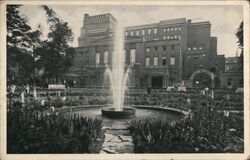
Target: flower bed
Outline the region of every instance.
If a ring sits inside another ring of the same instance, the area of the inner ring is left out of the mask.
[[[19,103],[15,103],[12,108],[12,112],[8,112],[7,129],[7,153],[87,153],[92,152],[90,147],[95,143],[100,135],[101,131],[102,121],[98,119],[93,119],[82,117],[77,117],[65,118],[59,114],[55,113],[52,113],[44,115],[43,114],[44,107],[39,108],[39,106],[33,107],[23,106]]]
[[[163,106],[185,110],[189,110],[190,109],[186,104],[188,98],[190,98],[191,104],[195,106],[198,106],[199,101],[210,94],[202,95],[199,89],[195,89],[185,92],[172,91],[170,92],[165,89],[152,89],[151,93],[152,94],[148,95],[145,89],[128,89],[125,93],[125,97],[124,101],[125,105],[156,105]],[[68,90],[57,91],[45,89],[38,89],[37,94],[37,99],[43,99],[47,103],[55,107],[69,106],[90,105],[103,105],[112,104],[112,91],[108,88],[73,88]],[[220,103],[222,99],[227,99],[224,106],[219,106],[227,110],[234,110],[243,111],[243,93],[236,93],[230,90],[214,90],[214,100],[219,103]],[[33,98],[32,93],[24,95],[27,100]],[[16,94],[14,99],[20,99],[20,95]],[[62,101],[62,97],[66,97],[64,101]]]
[[[129,124],[129,129],[132,135],[132,139],[134,144],[134,149],[135,153],[229,153],[241,153],[244,151],[243,134],[243,117],[242,119],[228,112],[218,111],[214,106],[214,102],[208,100],[200,106],[198,110],[195,111],[195,113],[183,118],[180,122],[173,122],[169,123],[168,119],[148,118],[138,119],[132,120]]]

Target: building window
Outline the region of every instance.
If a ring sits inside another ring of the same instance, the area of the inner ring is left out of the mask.
[[[150,64],[150,58],[146,58],[146,66],[147,68]]]
[[[142,33],[143,36],[145,34],[145,30],[143,28]]]
[[[203,54],[203,57],[207,56],[205,55],[207,54]]]
[[[139,36],[139,30],[136,31],[136,36]]]
[[[177,39],[177,35],[175,35],[174,38]]]
[[[133,36],[133,31],[132,32],[131,30],[130,35]]]
[[[150,52],[150,48],[146,48],[146,52],[149,53]]]
[[[172,45],[171,48],[173,51],[175,49],[175,45]]]
[[[188,51],[192,50],[190,49],[192,48],[188,48]]]
[[[175,31],[177,31],[177,27],[175,27]]]
[[[158,57],[154,57],[154,66],[157,66],[158,64]]]
[[[136,50],[135,49],[131,49],[130,52],[130,64],[134,64],[135,62]]]
[[[197,50],[197,47],[193,47],[193,50]]]
[[[167,31],[170,31],[170,28],[167,28]]]
[[[148,33],[150,36],[151,32],[151,29],[148,29]]]
[[[108,35],[111,37],[114,35],[111,33]]]
[[[178,34],[178,39],[181,40],[181,36],[179,35]]]
[[[202,50],[204,48],[200,47],[199,46],[199,50]]]
[[[157,34],[157,28],[154,28],[154,34]]]
[[[166,28],[164,28],[163,31],[166,32]]]
[[[227,71],[230,69],[227,65],[226,70]]]
[[[175,30],[173,29],[175,28],[171,28],[171,31]]]
[[[179,26],[178,30],[180,31],[181,29]]]
[[[164,36],[163,38],[165,41],[166,37],[166,36]]]
[[[96,65],[99,65],[100,63],[100,53],[96,53]]]
[[[126,30],[125,35],[126,36],[128,36],[128,32]]]
[[[171,57],[170,58],[170,65],[175,65],[175,57],[173,56]]]
[[[104,51],[104,64],[108,64],[108,51]]]
[[[166,66],[166,57],[162,57],[162,65],[165,66]]]
[[[193,56],[194,59],[197,59],[197,56]]]
[[[232,87],[232,79],[230,78],[228,78],[227,82],[227,86],[230,87]]]
[[[158,49],[158,47],[154,47],[155,51],[159,50]]]
[[[166,51],[166,46],[163,46],[163,50]]]

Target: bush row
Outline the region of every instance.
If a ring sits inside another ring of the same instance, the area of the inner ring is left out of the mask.
[[[132,134],[132,138],[134,145],[134,149],[135,153],[195,153],[193,152],[202,153],[224,153],[231,152],[229,153],[241,152],[241,154],[244,150],[243,137],[243,119],[237,119],[234,115],[230,115],[228,112],[218,111],[214,106],[213,102],[208,102],[203,103],[199,108],[194,114],[190,114],[178,122],[175,121],[171,122],[167,119],[151,118],[143,118],[132,120],[129,124],[129,129]]]
[[[45,108],[40,108],[32,109],[26,106],[21,106],[21,104],[15,103],[13,107],[11,112],[8,112],[7,131],[7,153],[86,153],[90,152],[89,148],[91,144],[95,142],[99,135],[101,130],[102,121],[98,119],[94,119],[79,117],[64,117],[61,115],[56,113],[44,114],[40,111]]]

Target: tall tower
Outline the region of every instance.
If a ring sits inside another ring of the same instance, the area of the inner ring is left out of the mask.
[[[109,38],[112,35],[115,23],[116,23],[116,19],[109,13],[108,14],[104,14],[100,15],[89,16],[89,14],[84,14],[83,25],[81,28],[81,34],[78,39],[78,47],[82,47],[87,46],[92,42],[95,42],[96,40],[105,39]]]

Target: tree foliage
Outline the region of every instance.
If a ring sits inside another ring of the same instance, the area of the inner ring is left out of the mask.
[[[33,62],[32,53],[33,49],[39,45],[40,41],[40,37],[41,33],[40,26],[35,31],[28,25],[26,17],[20,15],[20,11],[19,10],[21,5],[7,5],[7,9],[6,13],[7,21],[6,20],[7,28],[7,72],[8,82],[10,82],[10,80],[14,80],[18,83],[19,82],[23,83],[29,81],[30,81],[34,66],[33,67]]]
[[[241,50],[240,59],[240,65],[239,69],[242,70],[243,70],[243,51],[244,47],[243,36],[243,20],[240,24],[238,30],[237,28],[236,36],[238,39],[237,43],[238,41],[238,46]]]
[[[243,20],[240,24],[238,29],[237,30],[236,35],[238,39],[238,40],[237,43],[238,41],[238,45],[242,50],[243,48]]]
[[[73,33],[67,22],[65,22],[61,19],[58,16],[54,11],[54,10],[45,5],[44,4],[41,8],[45,11],[47,18],[47,23],[49,24],[49,28],[50,30],[47,36],[48,38],[40,47],[36,49],[35,53],[39,56],[39,60],[37,62],[38,66],[44,68],[44,77],[47,78],[53,78],[57,80],[57,79],[69,69],[72,64],[71,60],[73,55],[74,51],[67,43],[72,42],[73,38]]]

